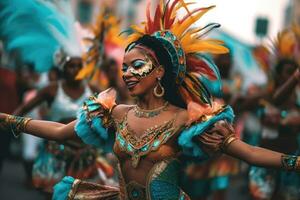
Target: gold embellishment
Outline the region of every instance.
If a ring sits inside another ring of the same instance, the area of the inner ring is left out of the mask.
[[[120,149],[124,151],[131,155],[132,165],[135,169],[137,167],[141,157],[147,154],[152,151],[156,150],[170,138],[176,132],[174,127],[174,123],[176,119],[176,117],[166,122],[161,125],[157,125],[146,130],[142,136],[138,138],[136,136],[137,134],[130,127],[127,120],[127,115],[124,119],[118,126],[118,130],[117,139],[118,145],[122,148]]]
[[[300,171],[300,158],[298,156],[290,155],[282,155],[281,158],[281,162],[284,169],[290,171]]]
[[[225,139],[222,144],[220,148],[221,148],[222,151],[226,151],[230,144],[236,140],[237,140],[237,137],[233,134],[232,134],[227,137]]]
[[[70,191],[68,195],[68,200],[73,200],[76,194],[77,190],[78,187],[81,181],[79,179],[75,179],[73,183]]]
[[[208,120],[224,111],[226,107],[227,106],[222,106],[222,107],[214,112],[210,115],[204,115],[199,118],[199,120],[197,120],[197,123],[202,122],[208,121]]]
[[[111,113],[113,109],[116,105],[113,105],[110,109],[106,109],[102,104],[98,102],[98,99],[94,96],[90,96],[88,100],[88,101],[93,102],[94,105],[98,105],[94,107],[96,108],[90,108],[93,106],[88,104],[87,102],[84,102],[83,107],[83,109],[86,113],[86,117],[87,121],[91,123],[94,117],[100,117],[101,118],[103,127],[108,128],[113,126],[114,125],[114,121],[112,117],[111,118]]]
[[[15,137],[19,137],[20,133],[26,131],[26,127],[28,123],[28,122],[32,120],[31,118],[19,117],[20,116],[7,115],[3,122],[2,121],[2,126],[7,129],[11,131]]]
[[[135,116],[141,118],[149,118],[154,117],[158,115],[162,112],[166,110],[169,104],[170,103],[166,101],[162,107],[161,105],[161,107],[150,110],[146,110],[141,108],[137,105],[133,108],[133,111]]]

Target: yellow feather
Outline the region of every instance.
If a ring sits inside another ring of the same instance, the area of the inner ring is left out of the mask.
[[[81,80],[89,76],[93,71],[95,64],[95,62],[90,62],[92,63],[86,64],[86,66],[82,68],[79,72],[76,77],[77,80]]]
[[[126,45],[128,45],[133,42],[139,39],[142,35],[137,33],[134,33],[132,34],[126,38]]]
[[[294,32],[293,32],[289,30],[285,30],[278,34],[277,41],[277,46],[278,52],[281,57],[292,57],[294,56],[294,52],[296,44],[297,43],[296,38]]]
[[[209,42],[201,40],[193,44],[191,44],[187,46],[183,46],[184,50],[186,54],[190,53],[201,52],[211,53],[218,54],[228,53],[229,52],[228,48],[225,47],[218,44],[212,43],[210,40]]]
[[[133,30],[141,34],[145,34],[145,30],[139,26],[135,25],[131,25],[133,26],[130,26]]]
[[[215,7],[216,6],[210,6],[212,7],[208,7],[203,10],[201,10],[196,14],[195,14],[188,19],[186,19],[181,25],[180,22],[175,23],[171,30],[178,38],[181,38],[182,33],[188,29],[191,25],[197,21],[207,12],[211,9]]]

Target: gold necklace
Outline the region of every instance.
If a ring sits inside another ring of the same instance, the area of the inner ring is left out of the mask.
[[[137,105],[133,108],[134,115],[139,118],[150,118],[154,117],[158,115],[162,112],[166,110],[169,104],[169,103],[167,100],[162,107],[161,105],[161,107],[150,110],[146,110],[141,108]]]

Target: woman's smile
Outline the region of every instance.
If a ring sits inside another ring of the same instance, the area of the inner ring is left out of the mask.
[[[127,87],[129,90],[133,90],[135,86],[140,82],[136,80],[125,80],[125,83]]]

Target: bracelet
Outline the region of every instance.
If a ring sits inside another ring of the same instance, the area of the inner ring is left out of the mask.
[[[291,155],[282,155],[281,158],[281,162],[284,169],[288,171],[300,171],[300,157]]]
[[[4,126],[12,132],[12,133],[16,138],[19,137],[20,133],[26,131],[26,127],[29,121],[33,119],[30,118],[22,117],[10,115],[7,115],[7,116],[4,121]]]
[[[224,141],[222,143],[220,148],[223,152],[226,151],[230,144],[236,140],[237,140],[237,138],[234,134],[230,134],[230,135],[226,137]]]

